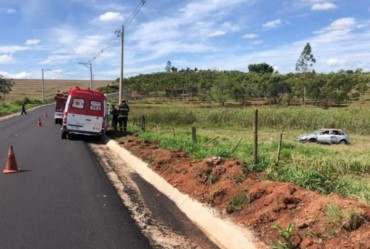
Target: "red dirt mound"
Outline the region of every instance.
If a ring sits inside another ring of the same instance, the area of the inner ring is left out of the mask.
[[[277,242],[285,242],[274,225],[278,226],[284,230],[291,224],[295,225],[290,238],[294,248],[321,249],[341,248],[370,249],[370,205],[353,200],[342,198],[335,194],[326,196],[302,188],[293,184],[281,182],[273,182],[265,180],[263,173],[255,173],[248,170],[243,163],[235,160],[214,157],[203,160],[193,160],[183,151],[173,152],[159,148],[158,144],[142,140],[135,136],[129,136],[121,140],[121,145],[148,163],[150,167],[163,177],[171,184],[184,193],[201,202],[209,205],[230,217],[236,222],[252,229],[260,240],[270,246]]]

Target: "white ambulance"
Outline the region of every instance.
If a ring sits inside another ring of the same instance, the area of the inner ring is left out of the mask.
[[[69,91],[67,100],[63,114],[62,132],[61,136],[63,140],[73,134],[95,136],[100,139],[105,132],[108,122],[108,117],[106,103],[106,98],[103,92],[75,87]]]

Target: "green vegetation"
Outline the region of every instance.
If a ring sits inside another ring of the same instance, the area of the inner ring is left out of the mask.
[[[279,241],[274,243],[273,249],[293,249],[294,247],[294,246],[291,240],[291,234],[294,228],[294,226],[293,224],[289,224],[287,228],[288,229],[283,230],[279,225],[275,224],[272,227],[278,231],[279,232],[279,236],[284,239],[284,242]]]
[[[148,101],[148,97],[159,98],[159,102],[182,98],[187,98],[188,102],[203,104],[217,103],[221,105],[236,104],[240,106],[252,105],[256,103],[274,105],[312,105],[324,107],[337,106],[342,106],[359,99],[367,91],[370,74],[362,72],[362,70],[333,72],[328,74],[316,73],[310,67],[311,62],[304,55],[303,62],[299,62],[299,70],[295,73],[286,74],[272,73],[268,64],[250,64],[252,71],[247,73],[236,71],[194,70],[190,69],[134,76],[124,80],[124,85],[130,99]]]
[[[23,98],[25,99],[13,101],[12,102],[6,101],[1,101],[0,104],[0,117],[3,116],[14,113],[20,112],[22,103],[25,102],[26,104],[26,109],[28,109],[42,104],[42,101],[35,99]]]
[[[245,205],[249,204],[249,200],[246,192],[245,191],[241,191],[243,192],[238,193],[235,197],[230,200],[226,209],[228,213],[231,213],[242,210]]]
[[[9,94],[14,84],[15,84],[13,80],[11,79],[7,79],[0,75],[0,99],[3,98],[5,98],[6,95]]]
[[[336,203],[328,203],[325,207],[325,213],[330,222],[337,224],[341,224],[343,220],[343,217],[340,206]]]
[[[291,182],[311,190],[326,194],[335,192],[345,197],[354,197],[360,200],[370,202],[370,154],[369,137],[356,134],[363,133],[368,134],[365,123],[370,122],[368,110],[359,108],[335,108],[323,110],[318,108],[288,107],[273,108],[265,107],[259,109],[259,146],[258,150],[259,162],[256,166],[253,162],[253,132],[252,127],[253,109],[243,108],[198,107],[191,105],[150,105],[132,104],[130,120],[137,127],[143,114],[146,119],[146,132],[140,132],[136,127],[136,131],[145,139],[159,141],[162,147],[172,150],[185,150],[195,158],[205,158],[216,156],[234,158],[245,162],[249,170],[264,172],[265,177],[271,180]],[[345,123],[354,131],[350,131],[351,145],[335,145],[301,144],[297,142],[297,136],[303,132],[323,127],[343,127],[347,130]],[[283,141],[279,164],[276,164],[279,135],[283,130]],[[191,129],[193,125],[197,127],[197,143],[193,143]],[[236,150],[234,149],[241,137],[242,139]],[[357,119],[357,124],[355,125],[354,119]],[[340,118],[344,115],[348,118]]]
[[[293,130],[300,130],[308,132],[317,129],[331,127],[338,127],[350,133],[365,134],[370,135],[370,109],[361,107],[336,108],[324,109],[312,107],[259,107],[259,127],[262,128],[284,131]],[[138,123],[141,116],[144,115],[148,123],[153,123],[161,125],[190,125],[195,124],[201,127],[213,127],[243,129],[253,126],[253,122],[254,108],[228,107],[193,105],[189,105],[177,103],[171,104],[132,104],[133,110],[131,116]]]

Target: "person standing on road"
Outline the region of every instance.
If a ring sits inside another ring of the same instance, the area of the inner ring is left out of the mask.
[[[123,99],[121,104],[119,106],[119,110],[118,121],[120,129],[120,131],[124,131],[125,132],[127,131],[127,127],[128,115],[130,109],[129,108],[128,104],[127,104],[125,99]]]
[[[113,106],[112,104],[112,109],[110,113],[111,113],[112,117],[112,126],[115,132],[117,131],[117,127],[118,119],[119,111],[114,104]]]
[[[25,100],[22,104],[22,108],[21,115],[25,114],[26,116],[27,114],[25,107],[26,103]]]

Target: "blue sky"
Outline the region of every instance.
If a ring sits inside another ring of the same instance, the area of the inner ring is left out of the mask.
[[[94,79],[117,79],[120,74],[120,41],[114,33],[125,23],[125,44],[124,77],[154,72],[164,72],[167,61],[171,61],[176,68],[191,68],[223,70],[238,70],[246,72],[249,64],[266,62],[282,73],[295,72],[295,64],[306,43],[311,44],[313,54],[317,61],[313,68],[318,72],[329,72],[344,69],[356,69],[361,68],[365,71],[370,71],[370,2],[366,0],[180,0],[147,0],[131,23],[126,21],[134,9],[140,4],[141,0],[66,0],[62,1],[48,0],[0,0],[0,74],[10,78],[41,78],[41,69],[47,69],[44,74],[44,78],[63,79],[90,79],[89,69],[78,62],[91,62]]]

